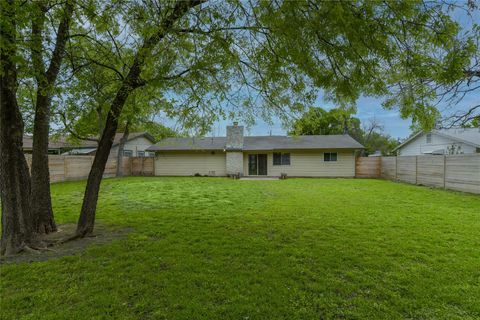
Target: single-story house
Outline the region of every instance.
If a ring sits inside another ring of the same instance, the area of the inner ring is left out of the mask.
[[[67,150],[71,149],[71,147],[66,141],[65,137],[51,137],[49,140],[48,149],[48,153],[51,154],[60,154],[66,151]],[[33,145],[33,136],[28,135],[24,135],[23,138],[23,149],[24,153],[30,154],[32,153]]]
[[[348,135],[279,136],[243,136],[244,128],[236,123],[232,126],[227,126],[227,137],[181,138],[166,138],[146,150],[156,153],[155,164],[155,175],[162,176],[189,176],[198,174],[212,176],[240,175],[245,176],[280,176],[284,174],[297,177],[355,177],[355,161],[356,151],[363,149],[364,147]]]
[[[84,140],[77,143],[68,142],[66,136],[62,136],[58,137],[51,137],[49,141],[49,154],[78,155],[95,155],[97,148],[97,142]],[[124,156],[131,157],[145,157],[154,156],[154,152],[146,152],[147,148],[156,142],[152,135],[146,132],[131,132],[129,135],[124,147]],[[32,136],[25,135],[23,138],[23,149],[25,153],[32,153],[33,140]],[[111,156],[117,156],[119,144],[124,133],[117,133],[114,138],[114,141],[110,152]]]
[[[156,142],[154,138],[149,133],[145,132],[130,132],[126,142],[124,146],[124,150],[123,154],[127,157],[145,157],[154,156],[154,153],[146,152],[146,149],[154,143]],[[75,146],[76,147],[63,154],[70,155],[95,155],[97,148],[97,143],[94,141],[82,141],[79,145]],[[110,153],[111,156],[116,156],[118,152],[120,141],[124,133],[116,133],[115,135],[113,144]]]
[[[398,146],[393,150],[398,155],[405,156],[409,156],[431,154],[463,154],[480,153],[480,128],[452,128],[450,129],[435,129],[429,132],[425,132],[421,131],[411,137]]]

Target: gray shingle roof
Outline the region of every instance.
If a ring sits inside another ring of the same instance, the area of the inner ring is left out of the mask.
[[[266,150],[282,150],[305,149],[360,149],[364,148],[361,144],[348,135],[313,135],[311,136],[248,136],[244,137],[244,151]],[[147,151],[178,151],[201,150],[221,150],[225,149],[226,143],[226,137],[206,137],[202,138],[167,138],[148,148]]]
[[[68,141],[66,136],[61,136],[59,137],[51,137],[49,140],[48,148],[52,149],[73,148],[71,147],[80,148],[87,148],[89,149],[98,147],[98,143],[94,141],[85,141],[81,140],[76,143],[72,143]],[[144,137],[148,139],[154,144],[155,140],[153,136],[146,132],[130,132],[128,138],[127,142],[133,140],[139,137]],[[33,143],[33,136],[23,135],[23,149],[32,149]],[[114,147],[119,144],[122,137],[124,133],[116,133],[114,139],[112,147]]]

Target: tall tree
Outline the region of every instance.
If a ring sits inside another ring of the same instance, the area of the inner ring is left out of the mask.
[[[61,67],[71,19],[74,7],[72,1],[67,0],[60,13],[60,20],[56,34],[56,38],[48,67],[45,66],[44,43],[46,35],[45,29],[46,17],[48,10],[47,1],[37,1],[33,3],[31,15],[31,54],[37,87],[36,92],[33,134],[32,162],[31,175],[32,182],[31,186],[32,212],[35,222],[35,231],[39,233],[49,233],[56,230],[51,200],[48,158],[48,150],[51,104],[51,100],[56,80]]]
[[[1,65],[0,76],[0,186],[2,209],[2,233],[0,249],[0,254],[14,254],[28,246],[34,237],[34,229],[30,203],[30,178],[27,163],[23,153],[23,134],[24,124],[17,101],[16,93],[18,85],[17,80],[17,68],[16,64],[18,60],[17,41],[16,37],[17,31],[17,21],[18,17],[15,0],[0,1],[1,20],[0,25],[1,46],[0,61]]]
[[[288,134],[295,135],[321,135],[348,134],[358,141],[362,141],[363,137],[363,133],[360,124],[360,119],[353,117],[355,110],[352,108],[334,108],[327,111],[318,107],[312,107],[299,118],[292,123],[292,127]]]
[[[348,133],[366,148],[362,151],[362,155],[366,155],[371,154],[378,150],[383,154],[388,155],[398,145],[398,141],[383,133],[383,126],[375,119],[370,120],[362,126],[360,120],[353,116],[354,109],[336,108],[326,111],[321,108],[311,108],[292,123],[289,134],[296,135],[331,135]]]

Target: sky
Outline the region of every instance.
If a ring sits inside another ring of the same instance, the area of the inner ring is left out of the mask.
[[[384,126],[384,132],[395,138],[405,138],[409,136],[410,132],[409,127],[411,123],[410,119],[405,120],[401,118],[397,110],[386,110],[381,107],[381,100],[368,97],[361,97],[357,103],[357,112],[355,116],[360,119],[362,123],[366,122],[374,118]],[[259,119],[257,119],[256,123],[253,127],[246,128],[246,135],[286,135],[286,130],[282,126],[281,122],[277,119],[273,119],[273,125]],[[225,136],[226,126],[232,122],[231,120],[224,120],[222,121],[217,121],[212,130],[211,134],[217,136]],[[324,102],[321,96],[317,100],[315,106],[321,107],[327,110],[336,107],[330,103]]]

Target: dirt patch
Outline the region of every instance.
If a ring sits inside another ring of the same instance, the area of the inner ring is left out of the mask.
[[[16,255],[0,258],[0,264],[9,263],[17,263],[43,261],[65,256],[69,256],[77,254],[85,250],[88,246],[105,244],[117,239],[124,237],[130,232],[132,231],[132,228],[121,228],[109,226],[100,223],[95,225],[94,233],[91,236],[61,243],[61,241],[70,237],[75,233],[76,224],[66,224],[58,226],[58,231],[50,234],[41,236],[39,239],[52,244],[46,251],[30,252],[23,252]]]

